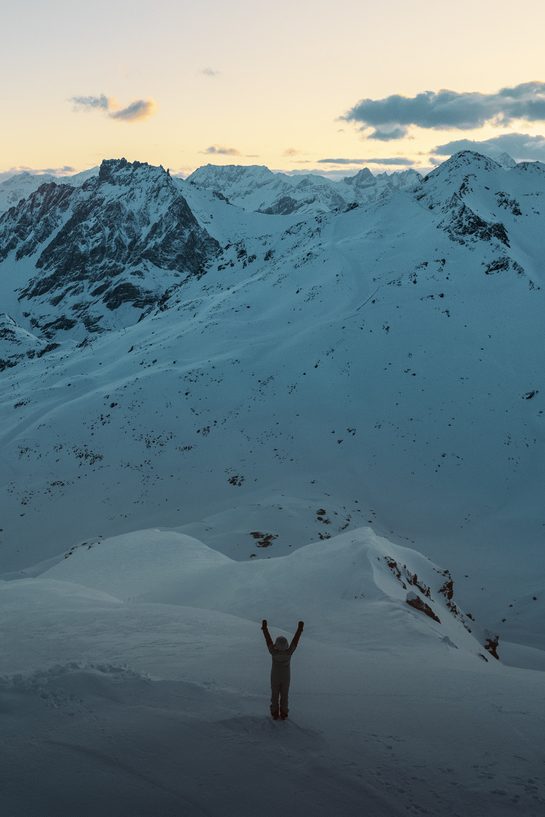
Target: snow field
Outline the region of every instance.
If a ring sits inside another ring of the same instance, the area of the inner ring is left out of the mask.
[[[3,722],[0,753],[5,782],[0,795],[1,812],[14,817],[85,817],[106,811],[112,817],[170,815],[274,815],[281,795],[286,815],[393,815],[422,814],[479,817],[485,814],[538,816],[545,805],[542,673],[512,668],[480,657],[481,646],[447,610],[434,590],[429,601],[441,618],[441,625],[405,604],[406,592],[382,557],[387,555],[417,574],[420,584],[439,578],[435,566],[411,549],[399,548],[365,530],[302,548],[285,557],[239,564],[187,536],[166,531],[144,531],[77,548],[39,577],[0,583],[2,642],[0,700]],[[260,630],[260,618],[267,617],[273,634],[291,635],[299,618],[305,619],[305,631],[292,661],[291,720],[275,724],[267,717],[269,658]]]

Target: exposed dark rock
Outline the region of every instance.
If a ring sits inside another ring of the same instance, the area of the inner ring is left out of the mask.
[[[48,353],[55,350],[57,348],[59,348],[60,344],[58,343],[53,343],[55,342],[47,344],[45,347],[36,352],[36,357],[38,357],[39,358]]]
[[[439,618],[434,612],[430,606],[426,603],[415,593],[411,591],[407,595],[407,604],[415,609],[422,612],[426,615],[431,618],[436,622],[441,623]]]
[[[274,539],[278,538],[278,534],[263,533],[259,531],[253,531],[249,533],[256,541],[257,547],[264,548],[270,547]]]
[[[510,197],[506,193],[502,192],[498,192],[496,195],[496,199],[498,206],[502,207],[510,211],[513,215],[518,216],[522,215],[522,211],[520,205],[514,198]]]
[[[486,638],[484,645],[485,649],[496,659],[499,660],[498,648],[499,642],[499,635],[494,635]]]
[[[485,221],[472,210],[455,194],[448,203],[447,207],[448,217],[442,221],[440,225],[448,234],[452,240],[462,244],[474,240],[490,241],[495,239],[509,248],[509,239],[505,226],[500,223],[490,223]]]
[[[510,259],[506,255],[489,263],[485,267],[485,274],[489,275],[508,270],[510,266]]]
[[[109,310],[115,310],[125,303],[129,303],[136,308],[142,309],[156,302],[156,296],[152,293],[144,289],[140,288],[129,282],[124,282],[118,284],[108,291],[104,298],[104,302]]]
[[[3,371],[8,368],[13,368],[16,364],[17,366],[17,361],[12,359],[0,359],[0,372]]]
[[[301,202],[287,195],[280,197],[272,206],[258,210],[258,212],[271,215],[288,215],[300,209],[303,205],[312,202]]]
[[[454,589],[454,584],[452,578],[448,573],[448,577],[444,584],[440,587],[439,592],[443,594],[449,602],[453,599]]]
[[[75,188],[68,185],[50,183],[42,185],[26,199],[21,200],[16,207],[11,208],[0,217],[0,261],[4,260],[13,250],[18,260],[34,253],[41,244],[48,239],[61,224],[67,209],[75,192]]]
[[[64,314],[55,320],[45,324],[41,327],[44,333],[49,336],[53,333],[60,330],[64,330],[66,331],[71,329],[77,324],[76,320],[68,318]]]

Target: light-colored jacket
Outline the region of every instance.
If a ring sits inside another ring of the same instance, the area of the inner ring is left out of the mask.
[[[272,658],[271,677],[271,681],[290,681],[290,666],[291,656],[297,647],[303,628],[299,626],[290,644],[284,637],[279,636],[273,644],[267,625],[262,627],[268,649]]]

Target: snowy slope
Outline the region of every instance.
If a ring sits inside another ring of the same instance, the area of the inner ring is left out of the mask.
[[[91,542],[70,549],[58,563],[45,571],[44,578],[74,583],[96,589],[123,600],[178,604],[217,610],[258,620],[263,609],[279,624],[289,630],[291,620],[298,616],[312,621],[323,640],[335,643],[342,632],[342,644],[356,648],[387,645],[391,640],[397,650],[409,630],[415,629],[410,639],[436,639],[455,649],[460,648],[481,659],[490,660],[488,639],[495,640],[495,634],[486,632],[460,610],[455,603],[452,577],[412,549],[403,548],[374,535],[370,529],[359,529],[325,542],[311,544],[281,558],[255,561],[234,561],[194,539],[179,533],[163,531],[134,532],[110,539]]]
[[[426,554],[457,574],[460,603],[504,639],[544,647],[545,635],[536,623],[543,615],[543,376],[542,316],[544,307],[542,234],[545,176],[538,162],[507,169],[475,154],[463,153],[443,164],[414,191],[397,190],[347,212],[278,216],[248,212],[191,183],[173,179],[158,168],[147,171],[168,197],[182,195],[198,226],[222,246],[199,275],[185,276],[173,292],[168,283],[177,271],[145,266],[141,282],[167,283],[154,303],[112,311],[87,289],[57,304],[28,292],[28,280],[41,281],[36,258],[52,256],[49,238],[37,243],[33,253],[16,260],[23,236],[0,266],[2,301],[19,328],[50,348],[40,356],[16,343],[1,355],[9,362],[2,374],[2,571],[18,571],[84,540],[155,526],[176,528],[239,560],[283,555],[300,546],[363,525]],[[51,325],[65,306],[110,316],[109,331],[90,334],[81,322],[70,329]],[[139,173],[128,168],[124,202],[143,201],[141,213],[153,221]],[[100,248],[123,234],[94,218],[92,237]],[[54,245],[66,260],[75,249],[72,233]],[[59,207],[50,214],[62,230],[64,214]],[[87,183],[71,196],[89,197]],[[96,269],[102,274],[108,253],[100,257]],[[116,189],[106,191],[109,205],[116,200]]]
[[[105,812],[114,817],[188,814],[194,816],[277,814],[278,798],[269,794],[278,780],[286,815],[394,815],[417,814],[538,817],[545,803],[543,780],[542,673],[506,667],[489,656],[483,661],[478,643],[450,613],[435,592],[440,577],[435,567],[414,550],[400,548],[363,530],[303,548],[284,558],[236,563],[189,537],[151,530],[78,548],[37,578],[0,583],[0,618],[4,643],[0,660],[0,700],[3,722],[0,750],[4,779],[0,800],[3,813],[38,817],[85,817]],[[268,716],[269,657],[259,629],[261,617],[267,617],[273,634],[291,634],[300,616],[306,627],[293,659],[289,721],[273,723]],[[392,558],[434,585],[429,600],[442,619],[440,623],[406,605],[404,589],[386,562]]]

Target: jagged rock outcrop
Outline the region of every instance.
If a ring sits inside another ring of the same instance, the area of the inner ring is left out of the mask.
[[[451,239],[463,244],[468,242],[495,240],[509,247],[509,239],[505,226],[501,223],[488,223],[463,202],[459,195],[454,194],[446,209],[448,213],[447,217],[442,221],[440,226],[447,232]]]
[[[140,310],[159,302],[165,291],[179,284],[189,276],[201,275],[220,248],[218,243],[200,226],[179,189],[163,168],[122,159],[104,161],[97,176],[86,181],[80,188],[54,183],[47,184],[0,217],[0,261],[12,255],[16,261],[35,255],[35,272],[20,290],[20,299],[57,307],[62,303],[63,314],[53,319],[35,316],[35,325],[48,333],[82,324],[90,331],[100,330],[105,310],[114,311],[125,305]]]
[[[428,604],[421,599],[415,592],[409,590],[406,601],[408,605],[419,611],[424,613],[427,616],[431,618],[438,623],[441,623],[440,619]]]
[[[22,328],[11,316],[4,312],[0,316],[0,372],[13,367],[22,359],[40,357],[52,350],[52,346],[45,341]]]
[[[22,200],[17,206],[7,211],[0,219],[0,261],[6,259],[10,253],[14,252],[17,260],[31,255],[36,252],[40,245],[49,238],[62,223],[76,189],[69,186],[51,182],[42,185],[27,199]]]

